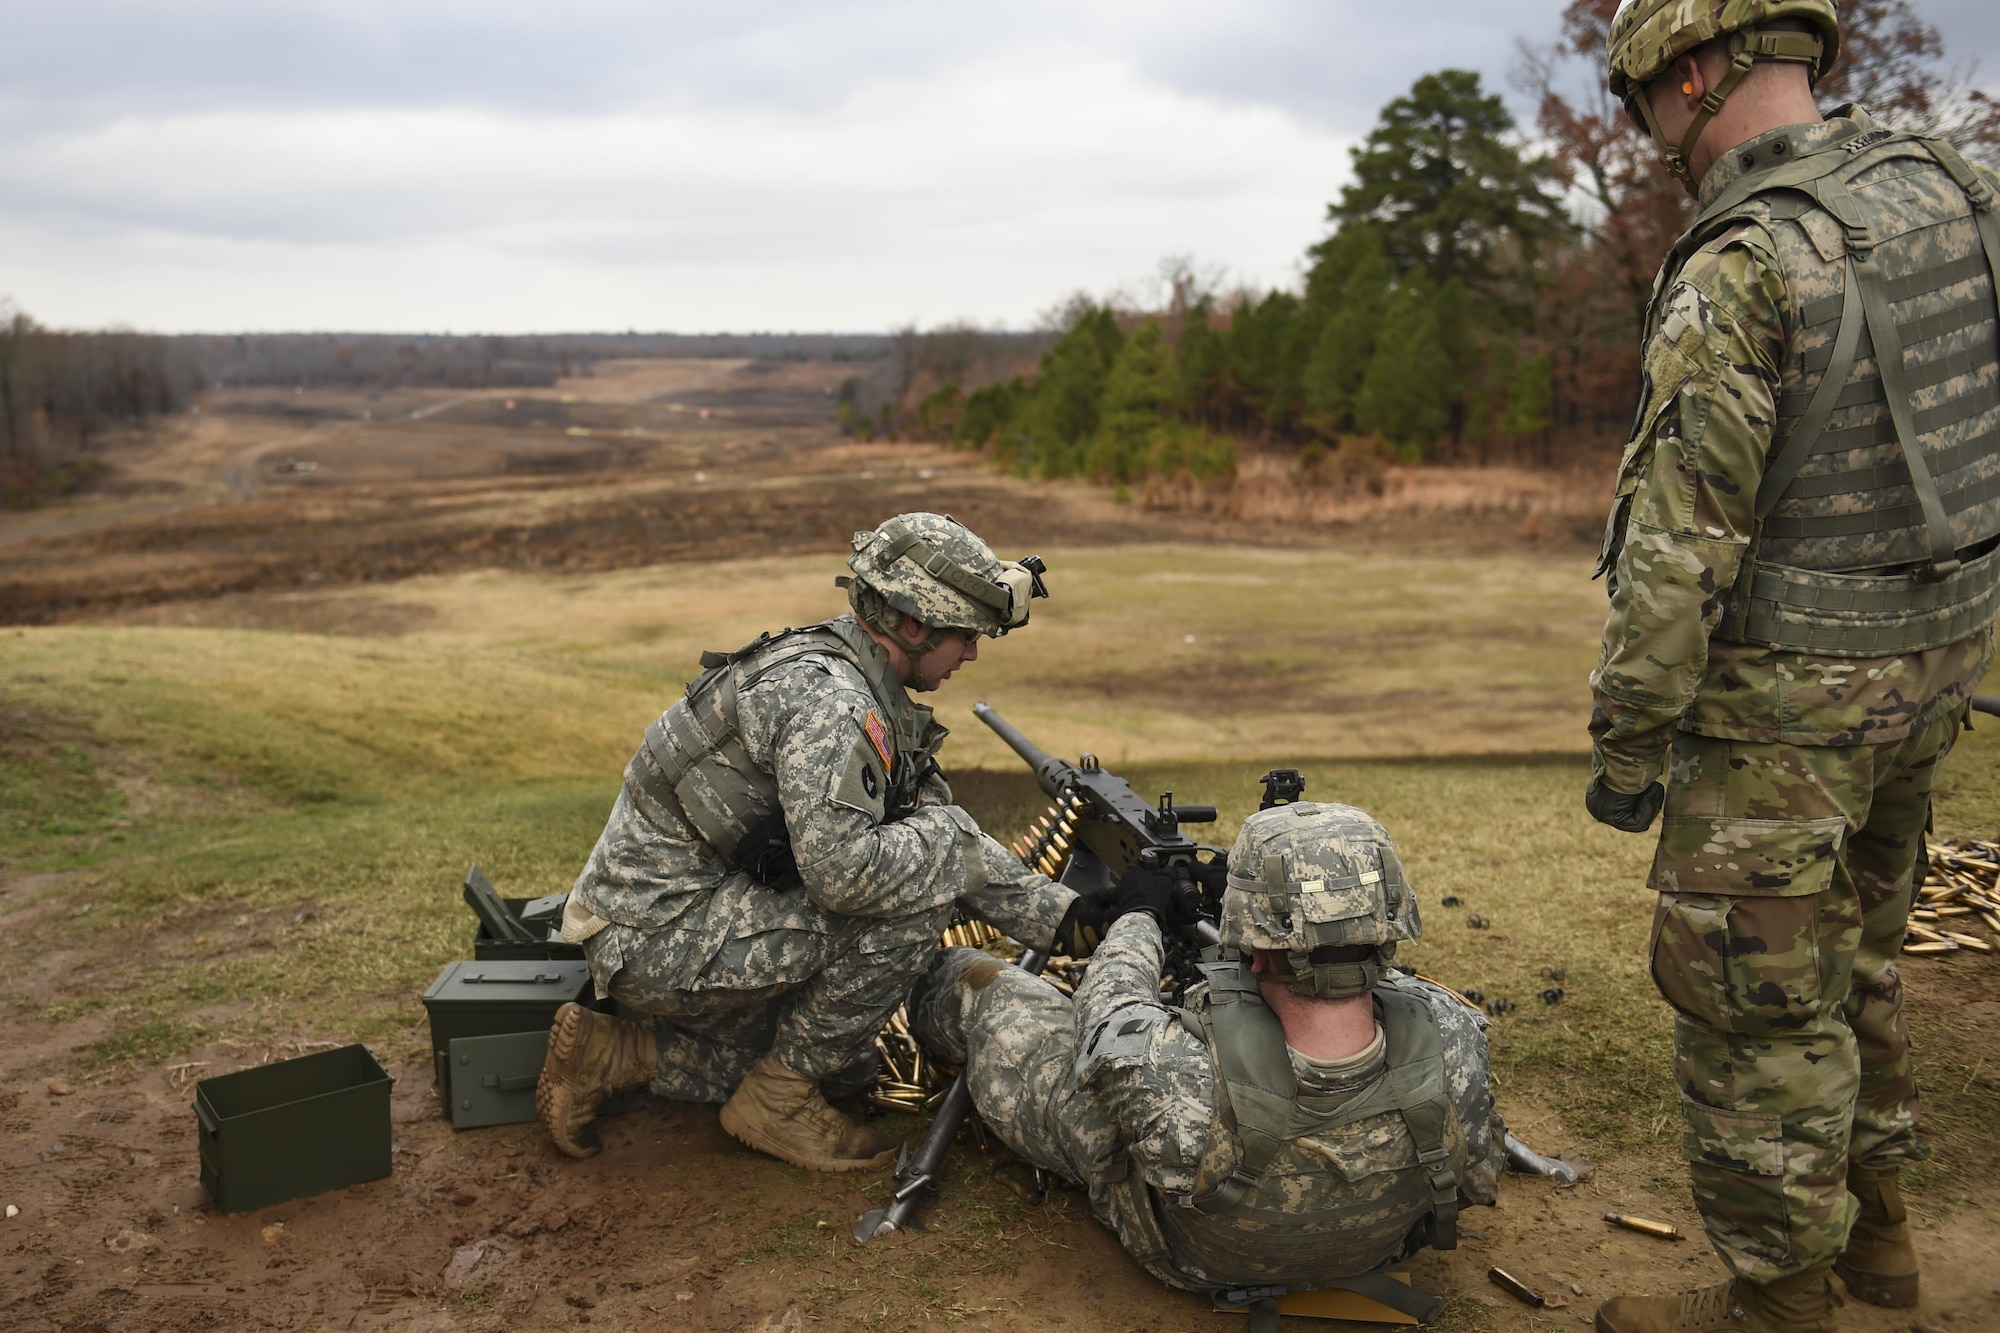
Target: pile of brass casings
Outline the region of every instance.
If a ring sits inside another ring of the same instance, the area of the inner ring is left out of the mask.
[[[955,1072],[947,1073],[924,1055],[909,1028],[907,1009],[900,1006],[877,1036],[876,1045],[883,1066],[867,1096],[870,1107],[879,1111],[909,1114],[921,1114],[935,1107],[949,1087]]]
[[[1919,955],[1939,955],[1961,951],[1995,953],[1995,943],[1966,929],[1977,926],[2000,938],[2000,843],[1980,840],[1953,840],[1929,843],[1928,872],[1915,900],[1902,952]]]

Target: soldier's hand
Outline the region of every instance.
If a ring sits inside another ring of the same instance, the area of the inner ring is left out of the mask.
[[[1216,856],[1208,863],[1194,862],[1191,872],[1195,881],[1217,899],[1226,891],[1229,867],[1227,853]]]
[[[1115,887],[1114,919],[1135,911],[1148,912],[1164,927],[1176,919],[1175,902],[1178,885],[1177,877],[1168,870],[1147,866],[1135,861],[1121,875]]]
[[[1078,894],[1056,931],[1052,946],[1052,953],[1079,959],[1088,958],[1102,941],[1114,917],[1115,889],[1107,888]]]
[[[1627,833],[1641,833],[1649,829],[1662,808],[1666,794],[1664,784],[1655,782],[1638,794],[1619,793],[1594,778],[1585,795],[1585,807],[1595,820]]]

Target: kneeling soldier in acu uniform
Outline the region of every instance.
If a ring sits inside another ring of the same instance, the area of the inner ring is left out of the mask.
[[[1733,1281],[1680,1296],[1614,1299],[1596,1313],[1602,1333],[1835,1328],[1831,1271],[1869,1303],[1914,1306],[1919,1275],[1898,1186],[1900,1165],[1923,1155],[1897,969],[1937,773],[1961,726],[1971,690],[1992,664],[2000,581],[2000,331],[1995,305],[2000,233],[1994,180],[1944,143],[1883,129],[1853,106],[1821,119],[1811,83],[1836,57],[1841,36],[1832,0],[1627,0],[1610,25],[1610,84],[1697,199],[1699,215],[1664,264],[1648,317],[1641,410],[1622,467],[1599,573],[1611,573],[1611,609],[1594,686],[1595,777],[1585,800],[1593,817],[1632,833],[1666,812],[1651,882],[1658,893],[1651,973],[1675,1012],[1676,1067],[1695,1202]]]
[[[1506,1135],[1489,1094],[1485,1016],[1445,989],[1387,969],[1397,942],[1419,938],[1418,908],[1386,830],[1360,809],[1301,802],[1253,814],[1230,852],[1219,953],[1180,1011],[1162,1005],[1163,925],[1174,917],[1175,885],[1162,873],[1135,867],[1118,881],[1113,923],[1072,1001],[1047,982],[968,948],[942,953],[911,1000],[913,1031],[938,1057],[964,1065],[978,1114],[1014,1152],[1088,1189],[1094,1214],[1148,1272],[1172,1286],[1260,1303],[1289,1289],[1343,1287],[1428,1318],[1442,1305],[1383,1272],[1426,1246],[1454,1247],[1460,1205],[1494,1203]],[[1257,1312],[1275,1328],[1275,1307]]]
[[[975,534],[948,517],[914,512],[855,536],[847,588],[854,615],[761,638],[732,653],[704,655],[704,673],[645,734],[605,828],[570,897],[562,934],[583,944],[599,992],[654,1020],[631,1023],[570,1004],[558,1012],[536,1098],[540,1119],[561,1151],[581,1158],[599,1150],[590,1121],[612,1090],[642,1084],[671,1099],[722,1104],[723,1128],[751,1147],[808,1169],[840,1172],[888,1163],[897,1144],[841,1115],[825,1098],[859,1091],[876,1073],[875,1035],[928,962],[958,903],[1030,946],[1087,952],[1108,922],[1108,908],[1026,869],[956,805],[934,759],[946,733],[906,691],[929,691],[978,654],[978,640],[1026,624],[1031,596],[1044,596],[1040,561],[1001,562]]]

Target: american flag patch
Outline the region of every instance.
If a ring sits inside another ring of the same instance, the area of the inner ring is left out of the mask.
[[[864,723],[864,731],[878,754],[886,772],[893,764],[888,729],[875,711],[871,709],[867,714]]]

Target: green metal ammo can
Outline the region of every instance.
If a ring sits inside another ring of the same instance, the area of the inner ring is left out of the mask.
[[[439,1093],[457,1128],[534,1120],[533,1087],[556,1011],[565,1002],[593,1005],[593,990],[587,964],[577,960],[502,960],[461,961],[448,964],[422,998],[429,1015],[434,1065]]]
[[[199,1124],[200,1185],[224,1213],[243,1212],[388,1176],[391,1172],[390,1076],[366,1047],[356,1044],[203,1080],[196,1084],[194,1108]]]

